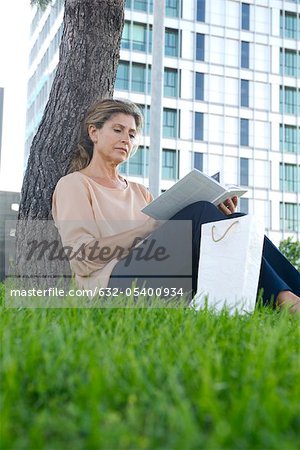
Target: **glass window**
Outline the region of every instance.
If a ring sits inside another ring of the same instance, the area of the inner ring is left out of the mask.
[[[142,176],[144,172],[144,156],[145,158],[144,152],[144,148],[139,148],[135,154],[129,159],[129,174],[132,175]]]
[[[122,32],[121,48],[125,49],[129,49],[130,47],[130,22],[125,21],[127,22],[124,23],[123,34]]]
[[[141,92],[145,93],[146,83],[146,66],[143,64],[136,63],[132,63],[132,78],[131,87],[132,91]]]
[[[193,164],[194,168],[199,169],[197,170],[203,171],[203,153],[198,152],[194,152],[194,159]]]
[[[130,9],[131,7],[131,0],[125,0],[125,8]]]
[[[165,68],[164,71],[164,96],[169,97],[177,97],[178,93],[178,73],[177,69]]]
[[[179,47],[178,42],[178,30],[169,29],[165,29],[165,56],[178,56],[178,51]]]
[[[166,10],[166,16],[171,17],[178,17],[179,15],[179,0],[166,0],[165,6]]]
[[[143,115],[144,121],[144,125],[143,134],[148,135],[150,134],[150,106],[145,107],[145,105],[141,105],[139,104],[138,106],[141,110]]]
[[[195,99],[198,100],[204,100],[204,74],[202,73],[198,73],[197,71],[196,75],[195,84]]]
[[[148,0],[134,0],[134,8],[135,10],[147,12],[148,8]]]
[[[285,12],[281,11],[280,16],[280,31],[281,37],[283,37],[291,39],[297,39],[297,28],[298,30],[298,35],[299,37],[300,25],[300,20],[299,15],[298,17],[296,13],[290,12]]]
[[[120,165],[119,168],[120,173],[121,173],[133,176],[143,176],[148,177],[148,168],[149,162],[148,160],[149,156],[149,152],[147,147],[140,146],[135,154],[126,162]]]
[[[247,80],[241,80],[241,106],[244,107],[249,107],[249,81]]]
[[[280,150],[283,151],[294,153],[296,153],[300,151],[300,128],[295,126],[289,125],[285,125],[281,124],[280,127]]]
[[[280,75],[293,76],[293,77],[297,76],[297,60],[299,60],[299,54],[294,50],[282,49],[281,47],[280,52]],[[300,74],[300,70],[298,68],[299,72]]]
[[[300,192],[300,166],[293,164],[280,163],[280,187],[281,191],[286,192]]]
[[[205,22],[205,0],[197,0],[197,21],[204,22]]]
[[[282,87],[281,85],[280,90],[280,112],[283,113],[291,114],[296,115],[300,113],[300,97],[299,93],[300,91],[295,88],[291,87]]]
[[[203,140],[203,118],[204,114],[200,112],[195,112],[195,120],[194,139],[197,140]]]
[[[240,158],[240,184],[243,186],[248,186],[249,184],[249,160],[246,158]]]
[[[249,146],[249,120],[247,119],[240,119],[240,145],[243,146]]]
[[[242,3],[242,13],[241,28],[244,30],[249,30],[250,28],[250,5],[246,3]]]
[[[286,231],[300,231],[300,206],[299,204],[291,203],[285,203],[281,202],[280,205],[280,222],[281,230]]]
[[[177,110],[173,109],[165,108],[163,110],[163,137],[166,138],[177,138]]]
[[[249,68],[249,42],[243,41],[241,43],[241,67],[244,68]]]
[[[176,163],[176,152],[175,150],[163,149],[162,156],[162,179],[176,179],[177,166]]]
[[[249,200],[250,199],[241,197],[239,200],[239,211],[243,213],[248,214],[249,212]]]
[[[132,49],[135,50],[142,51],[146,51],[146,42],[147,26],[144,24],[133,23],[132,42]]]
[[[205,35],[200,33],[197,33],[196,38],[196,60],[204,61],[205,49]]]
[[[151,66],[148,66],[148,72],[147,87],[147,92],[150,96],[151,94],[151,74],[152,70]]]
[[[148,52],[151,53],[152,51],[152,25],[149,25],[148,34]]]
[[[116,89],[127,90],[129,89],[129,63],[124,61],[120,61],[118,67],[116,78],[116,81],[115,85]]]

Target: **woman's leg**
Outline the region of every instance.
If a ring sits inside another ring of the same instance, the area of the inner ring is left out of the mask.
[[[259,283],[259,289],[263,288],[263,304],[275,307],[277,302],[279,306],[283,306],[286,299],[287,303],[296,302],[300,295],[300,274],[296,269],[267,237],[264,238],[263,255]]]
[[[186,237],[174,235],[171,222],[178,220],[192,220],[192,232],[190,238],[192,242],[192,271],[189,262],[191,252],[185,246],[181,247],[182,252],[180,260],[176,259],[172,267],[174,276],[164,277],[176,287],[182,286],[185,292],[191,291],[195,293],[197,289],[197,281],[201,233],[201,224],[244,216],[244,213],[236,213],[226,216],[216,207],[208,202],[196,202],[184,208],[176,214],[167,222],[153,233],[144,247],[150,246],[153,238],[158,245],[167,247],[178,245],[178,241]],[[258,287],[258,293],[263,287],[263,302],[267,305],[274,304],[281,292],[293,292],[296,296],[300,295],[300,274],[281,253],[267,237],[265,237],[263,251],[262,263]],[[132,256],[129,266],[126,262],[126,257],[119,261],[112,272],[109,287],[130,287],[134,280],[138,286],[142,286],[146,283],[149,287],[160,287],[163,281],[162,273],[155,273],[153,277],[141,276],[149,273],[149,261],[138,261],[138,249],[133,249]],[[187,277],[181,275],[191,271]],[[152,266],[150,272],[154,274]],[[189,282],[192,276],[192,283]]]
[[[217,208],[209,202],[201,201],[192,204],[184,208],[176,214],[167,222],[155,231],[147,240],[143,246],[146,250],[155,239],[155,245],[169,249],[179,248],[180,254],[174,254],[174,251],[170,252],[174,256],[168,262],[171,268],[171,273],[168,275],[160,271],[160,265],[153,261],[139,260],[139,248],[132,250],[130,263],[128,266],[128,259],[124,258],[118,262],[113,271],[109,283],[109,287],[119,287],[123,288],[130,287],[134,279],[138,287],[145,285],[153,288],[162,286],[179,288],[181,286],[186,293],[197,292],[197,280],[199,260],[199,254],[201,234],[201,224],[220,220],[224,220],[245,215],[241,213],[237,213],[226,216]],[[191,227],[190,232],[183,230],[179,237],[175,229],[174,221],[191,221]]]

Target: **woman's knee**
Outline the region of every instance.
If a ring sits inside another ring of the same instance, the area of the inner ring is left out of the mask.
[[[209,211],[214,212],[220,212],[216,206],[211,203],[207,201],[199,201],[191,204],[185,207],[177,213],[172,217],[173,220],[180,219],[191,219],[197,215],[202,214]]]

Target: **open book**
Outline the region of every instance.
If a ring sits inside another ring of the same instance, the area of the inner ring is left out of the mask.
[[[142,212],[158,220],[166,220],[170,218],[179,211],[190,204],[199,201],[208,201],[217,206],[228,198],[235,196],[241,197],[247,190],[234,186],[222,186],[219,182],[196,169],[193,170],[144,208]]]

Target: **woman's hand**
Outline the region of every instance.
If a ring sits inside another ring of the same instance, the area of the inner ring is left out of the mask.
[[[145,223],[143,226],[144,230],[147,230],[148,233],[152,233],[154,231],[160,226],[163,224],[163,221],[157,220],[151,217],[149,217],[145,222]]]
[[[236,212],[236,208],[238,203],[238,198],[239,197],[235,196],[234,197],[226,199],[224,202],[219,204],[218,207],[222,213],[223,212],[225,215],[229,215],[235,212]]]

